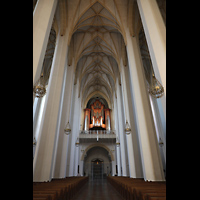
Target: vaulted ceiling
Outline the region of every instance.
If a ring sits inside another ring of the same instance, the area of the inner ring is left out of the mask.
[[[123,38],[123,31],[120,27],[117,17],[110,13],[101,3],[97,1],[93,4],[84,12],[79,17],[75,25],[73,30],[70,44],[70,48],[68,58],[68,64],[71,65],[72,60],[72,56],[74,57],[75,73],[75,79],[74,84],[78,84],[79,90],[79,95],[82,99],[82,102],[86,105],[89,99],[96,97],[103,98],[107,100],[109,107],[113,102],[113,98],[116,93],[116,81],[119,76],[120,70],[120,61],[123,54],[124,58],[126,56],[124,39]]]
[[[138,35],[142,59],[145,70],[145,74],[148,82],[150,82],[150,76],[152,72],[150,64],[150,58],[144,35],[142,31],[142,25],[136,1],[134,0],[59,0],[59,18],[58,16],[59,22],[54,18],[51,32],[55,32],[50,36],[42,71],[44,81],[47,85],[54,49],[55,45],[54,41],[58,33],[58,25],[60,22],[60,35],[64,36],[67,29],[69,32],[68,43],[69,47],[68,56],[68,65],[71,66],[73,61],[75,77],[74,82],[78,86],[79,98],[81,98],[82,106],[85,107],[91,98],[100,98],[105,100],[110,108],[113,106],[113,98],[117,97],[116,90],[117,83],[121,84],[120,76],[121,68],[127,65],[126,38],[125,32],[129,30],[131,35],[134,36]],[[164,22],[166,19],[166,0],[157,0]],[[33,0],[33,9],[37,1]]]

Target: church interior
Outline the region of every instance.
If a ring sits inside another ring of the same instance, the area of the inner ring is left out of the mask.
[[[33,199],[84,199],[92,199],[94,195],[100,195],[102,199],[166,199],[166,0],[33,0],[33,193]],[[106,192],[111,191],[115,197],[108,196]],[[79,197],[75,191],[80,191]]]

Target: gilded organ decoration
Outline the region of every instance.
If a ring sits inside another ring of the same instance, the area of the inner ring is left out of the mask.
[[[83,111],[85,111],[85,116],[84,120],[85,122],[85,126],[84,130],[93,129],[103,129],[110,130],[110,113],[110,109],[106,109],[104,108],[105,106],[98,100],[96,100],[91,106],[90,105],[91,109],[87,108]],[[89,127],[88,125],[88,121],[90,121]],[[106,119],[108,119],[109,117],[109,120]],[[89,119],[91,120],[88,120]]]
[[[99,101],[98,100],[94,102],[95,103],[91,105],[91,110],[93,111],[91,115],[92,124],[90,124],[90,128],[96,127],[100,127],[105,128],[104,126],[105,126],[103,123],[104,117],[103,113],[104,109],[104,105]]]

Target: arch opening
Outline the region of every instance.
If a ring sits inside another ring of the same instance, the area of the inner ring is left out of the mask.
[[[101,146],[94,146],[87,150],[84,160],[84,164],[83,167],[84,175],[88,176],[92,179],[100,179],[104,178],[110,174],[112,173],[112,162],[110,154],[108,150]]]

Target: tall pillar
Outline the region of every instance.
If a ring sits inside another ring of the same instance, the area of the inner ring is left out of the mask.
[[[130,120],[131,134],[126,136],[127,140],[133,139],[132,140],[133,151],[134,159],[134,164],[135,169],[134,170],[136,174],[136,178],[141,178],[145,177],[143,175],[142,165],[140,148],[139,145],[138,130],[136,122],[135,110],[134,106],[134,102],[132,94],[130,88],[130,74],[129,67],[128,64],[125,68],[124,66],[125,81],[126,87],[128,106],[128,111]],[[131,170],[130,168],[130,177],[131,175]],[[130,136],[132,137],[129,137]]]
[[[80,145],[78,145],[77,147],[76,145],[75,152],[75,159],[74,166],[75,164],[74,169],[74,176],[77,176],[78,174],[78,167],[79,163],[80,151]]]
[[[33,136],[35,136],[35,131],[38,119],[37,121],[38,118],[38,116],[40,109],[41,103],[43,99],[44,98],[35,98],[35,100],[33,106]]]
[[[130,177],[132,178],[136,178],[136,169],[134,153],[132,137],[132,133],[128,135],[126,135],[127,149],[128,156],[129,168]],[[122,66],[121,74],[122,78],[122,98],[125,110],[125,118],[123,122],[121,122],[125,124],[127,120],[130,125],[130,118],[128,106],[127,94],[127,90],[126,86],[124,70],[124,66]],[[125,134],[125,131],[123,131],[123,134]]]
[[[68,34],[64,34],[66,35],[62,37],[58,34],[57,42],[52,63],[52,66],[50,74],[49,83],[47,89],[45,104],[39,132],[39,135],[36,147],[35,156],[33,164],[33,181],[50,181],[52,177],[52,171],[54,163],[54,151],[56,151],[55,146],[57,134],[57,121],[59,113],[59,109],[63,83],[65,75],[64,76],[64,71],[66,63],[66,57],[68,48],[67,43],[68,38]]]
[[[57,153],[55,150],[55,166],[53,172],[54,170],[54,178],[62,178],[66,177],[67,157],[67,151],[69,140],[69,136],[64,133],[64,130],[67,123],[69,121],[70,125],[70,116],[72,97],[73,80],[74,74],[74,68],[73,70],[74,65],[72,63],[72,66],[68,67],[68,65],[65,69],[65,75],[63,87],[63,92],[61,102],[59,119],[58,120],[58,136],[56,145]]]
[[[118,80],[116,80],[117,88],[117,103],[118,117],[119,137],[120,141],[121,157],[122,174],[122,176],[128,176],[127,167],[127,161],[126,156],[127,150],[125,137],[124,133],[125,125],[123,122],[124,122],[124,115],[122,110],[122,106],[121,95],[122,97],[120,85],[118,84]],[[121,172],[121,169],[120,170]]]
[[[44,105],[46,97],[45,95],[43,98],[40,98],[35,101],[40,101],[36,103],[40,105],[37,106],[39,106],[39,110],[36,111],[37,116],[34,116],[36,117],[34,122],[33,120],[33,138],[35,138],[36,142],[38,141],[39,129],[40,129],[41,121],[43,115]],[[33,149],[33,156],[34,158],[36,146],[34,146]]]
[[[121,158],[120,147],[116,147],[116,152],[117,168],[117,175],[120,176],[121,176]],[[118,138],[119,140],[119,135],[118,126],[119,122],[118,124],[118,114],[117,104],[116,102],[117,100],[114,95],[114,102],[115,116],[114,114],[115,120],[115,125],[116,135]]]
[[[116,161],[114,161],[116,160],[112,161],[112,176],[115,176],[116,172]]]
[[[139,48],[136,37],[135,38],[131,37],[129,32],[126,30],[127,42],[127,52],[130,72],[131,88],[132,95],[134,99],[134,103],[136,119],[136,123],[138,128],[141,155],[142,159],[142,163],[144,178],[145,180],[160,181],[165,180],[163,170],[157,139],[151,110],[147,89],[144,71],[141,58],[139,51]]]
[[[38,79],[39,79],[45,54],[46,49],[50,32],[53,20],[53,19],[57,5],[58,0],[39,0],[33,14],[33,86]]]
[[[81,108],[81,100],[78,96],[78,80],[76,85],[74,85],[73,98],[73,100],[71,122],[71,128],[70,141],[71,145],[68,150],[70,155],[69,156],[70,160],[69,169],[69,176],[73,176],[76,174],[78,165],[77,163],[78,157],[79,146],[78,149],[75,145],[78,135],[79,137],[80,126]]]
[[[120,147],[117,147],[117,152],[116,150],[117,158],[117,173],[118,171],[117,175],[119,176],[123,175],[121,173],[121,156]]]
[[[166,161],[166,141],[163,130],[161,125],[159,113],[158,108],[157,101],[158,100],[154,98],[150,95],[149,94],[152,109],[154,121],[155,126],[157,135],[158,142],[161,139],[163,143],[163,145],[164,146],[160,147],[161,157],[163,157],[162,161],[163,159],[164,163],[163,161],[163,166],[165,169]]]
[[[80,160],[80,165],[78,166],[80,166],[79,170],[80,174],[80,176],[84,176],[84,170],[83,169],[84,165],[84,161],[82,160]]]
[[[166,28],[163,20],[158,6],[156,0],[137,0],[137,2],[142,22],[144,28],[145,36],[146,37],[150,55],[156,77],[163,86],[164,88],[164,94],[162,98],[161,96],[162,107],[164,114],[165,122],[166,120]]]

